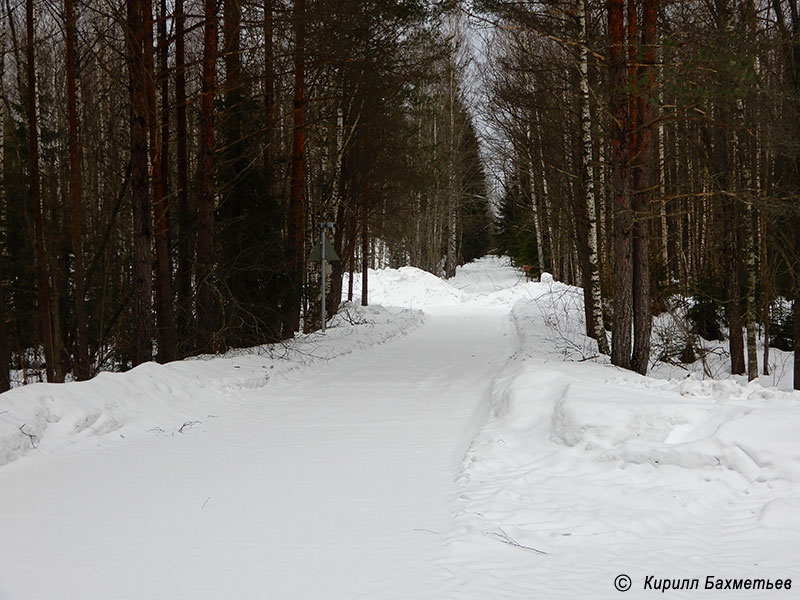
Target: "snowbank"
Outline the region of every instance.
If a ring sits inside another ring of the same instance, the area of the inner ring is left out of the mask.
[[[368,302],[389,306],[399,306],[415,309],[419,309],[434,306],[450,306],[460,304],[464,299],[462,294],[451,286],[445,281],[428,272],[412,267],[402,267],[398,269],[368,269]],[[362,275],[359,273],[354,275],[354,296],[360,300]],[[348,287],[348,275],[345,275],[343,286],[345,294]]]
[[[125,373],[101,373],[90,381],[61,384],[31,384],[0,395],[0,467],[33,450],[47,454],[72,442],[116,432],[121,437],[153,432],[175,432],[211,417],[237,398],[238,392],[260,387],[287,372],[322,360],[326,360],[383,342],[408,332],[423,323],[420,311],[389,309],[378,306],[363,307],[346,304],[330,323],[326,334],[317,333],[298,336],[289,343],[233,351],[224,356],[203,356],[167,364],[145,363]]]
[[[519,299],[533,300],[549,292],[553,277],[546,274],[549,283],[526,282],[524,273],[512,265],[508,257],[487,256],[457,268],[455,276],[447,281],[430,273],[414,267],[402,267],[398,269],[370,269],[368,273],[368,299],[370,303],[416,309],[467,305],[502,308],[507,311]],[[354,275],[354,295],[360,299],[361,274]],[[347,274],[342,289],[347,290]]]
[[[523,346],[493,382],[491,418],[470,449],[462,465],[457,513],[462,528],[450,540],[458,558],[450,565],[473,585],[507,578],[525,568],[524,582],[515,591],[547,592],[547,598],[617,598],[612,582],[618,573],[628,573],[640,591],[646,574],[692,578],[708,575],[788,577],[796,570],[800,532],[800,394],[733,380],[703,380],[696,376],[664,380],[622,371],[596,355],[596,343],[583,335],[581,291],[556,282],[527,284],[532,301],[519,300],[511,312]],[[742,592],[737,596],[756,599],[758,592]],[[501,541],[509,551],[498,549]]]

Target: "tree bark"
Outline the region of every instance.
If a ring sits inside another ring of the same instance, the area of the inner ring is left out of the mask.
[[[536,240],[538,269],[540,274],[544,271],[544,248],[542,226],[542,220],[538,210],[534,168],[533,149],[533,143],[530,124],[527,129],[528,155],[528,186],[530,194],[531,210],[534,225]]]
[[[156,258],[156,276],[155,281],[157,324],[158,360],[163,363],[177,359],[177,344],[174,309],[172,293],[172,278],[168,239],[168,207],[164,189],[162,145],[161,135],[162,131],[156,99],[156,83],[155,56],[156,50],[153,37],[153,9],[152,0],[143,0],[144,32],[144,73],[147,104],[147,117],[150,145],[150,165],[152,196],[153,224]]]
[[[633,125],[638,132],[634,144],[636,153],[633,157],[633,204],[634,216],[633,259],[633,306],[634,342],[631,366],[637,373],[646,374],[648,368],[651,346],[652,311],[650,297],[649,246],[650,231],[651,201],[653,185],[651,152],[653,120],[652,98],[655,78],[654,67],[658,42],[657,25],[659,0],[642,0],[643,23],[641,39],[642,52],[641,65],[637,68],[640,85],[635,88],[638,122]]]
[[[549,255],[546,263],[542,257],[543,270],[547,270],[558,279],[558,271],[556,267],[556,262],[557,254],[556,249],[555,229],[553,225],[554,212],[552,208],[549,195],[550,193],[549,180],[547,172],[547,167],[544,157],[544,144],[543,127],[541,121],[542,115],[538,110],[536,113],[536,127],[538,136],[539,160],[539,165],[541,170],[543,221],[547,223],[548,243],[548,251]]]
[[[726,245],[727,297],[727,309],[729,329],[729,345],[732,374],[745,374],[745,347],[743,337],[744,317],[741,306],[742,298],[740,276],[740,266],[737,229],[738,214],[732,214],[726,219],[728,232],[725,236],[729,239]],[[739,213],[735,209],[734,203],[730,202],[726,213]]]
[[[361,305],[368,306],[368,276],[370,248],[369,240],[368,219],[368,212],[366,208],[366,196],[362,199],[361,220],[361,247],[362,257]]]
[[[757,280],[756,255],[754,240],[754,228],[753,224],[754,216],[753,203],[749,202],[745,211],[746,259],[747,284],[745,325],[746,329],[748,382],[758,378],[757,338],[756,331],[756,284]]]
[[[26,49],[27,71],[27,95],[26,100],[28,124],[28,141],[30,172],[30,190],[33,214],[34,246],[37,287],[38,310],[42,341],[44,347],[46,376],[49,383],[57,380],[55,366],[56,362],[51,316],[47,261],[45,251],[41,195],[39,152],[36,75],[35,66],[35,52],[33,0],[26,0],[26,24],[27,38]]]
[[[264,0],[264,40],[265,44],[264,65],[264,97],[265,119],[264,170],[267,181],[267,191],[270,197],[273,193],[274,176],[273,166],[275,151],[275,91],[274,50],[273,40],[274,32],[274,0]]]
[[[450,55],[448,62],[448,78],[449,146],[447,156],[448,160],[447,203],[447,233],[445,271],[446,279],[454,276],[456,271],[457,251],[457,154],[455,124],[455,108],[456,96],[454,56]],[[455,52],[452,48],[451,53]]]
[[[333,158],[332,205],[336,212],[335,227],[333,238],[334,248],[340,257],[339,261],[331,263],[330,275],[331,283],[331,291],[330,298],[327,304],[327,316],[329,320],[336,312],[341,303],[342,281],[344,266],[344,258],[346,254],[343,250],[343,244],[347,207],[341,196],[342,182],[342,167],[344,148],[344,113],[340,104],[337,108],[336,129],[336,149]]]
[[[287,332],[299,332],[300,313],[304,276],[305,254],[305,202],[303,185],[304,181],[305,141],[305,110],[306,106],[305,77],[305,35],[306,27],[305,0],[294,0],[293,25],[295,38],[294,59],[293,137],[292,142],[289,211],[288,220],[288,262],[289,284],[288,305],[284,307]]]
[[[0,263],[0,393],[10,389],[10,353],[6,322],[7,317],[4,279],[5,275],[2,263]]]
[[[136,325],[136,342],[133,366],[152,360],[152,319],[151,314],[152,292],[152,255],[151,251],[152,221],[151,207],[148,192],[147,127],[147,107],[145,85],[144,21],[142,0],[127,0],[128,24],[126,31],[128,56],[130,103],[131,184],[134,234],[134,321]]]
[[[75,333],[76,345],[74,375],[77,380],[85,380],[89,378],[88,332],[88,323],[86,310],[85,287],[86,283],[83,256],[82,225],[83,221],[83,208],[81,199],[79,126],[78,119],[75,46],[77,37],[76,18],[74,8],[74,0],[64,0],[65,18],[66,87],[68,116],[69,172],[69,193],[71,208],[71,225],[75,297]]]
[[[591,330],[586,333],[597,340],[599,352],[609,355],[610,350],[603,320],[600,280],[600,272],[598,264],[598,237],[596,211],[595,183],[592,162],[593,145],[589,83],[589,55],[588,51],[587,6],[586,0],[577,0],[577,16],[581,39],[579,66],[581,102],[582,153],[581,162],[583,186],[585,197],[588,249],[586,278],[588,279],[590,290],[590,303],[591,323],[587,318],[587,327],[591,326]]]
[[[793,371],[793,388],[800,391],[800,281],[795,279],[793,287]],[[800,255],[800,223],[800,219],[796,215],[794,219],[795,225],[795,256]],[[797,272],[794,276],[797,277]]]
[[[217,54],[217,4],[215,0],[204,0],[204,11],[205,19],[203,41],[202,80],[200,111],[200,138],[197,209],[196,266],[197,293],[196,306],[199,340],[199,348],[203,351],[213,351],[215,347],[214,338],[216,331],[216,316],[214,297],[214,213],[215,197],[214,180],[215,158],[214,96],[216,89],[215,69]]]
[[[161,106],[160,129],[162,175],[162,190],[165,198],[170,197],[170,129],[169,70],[168,64],[169,48],[170,42],[167,36],[167,23],[168,17],[167,0],[159,0],[159,17],[157,23],[158,42],[157,40],[158,66],[157,80],[161,86],[159,91]],[[167,220],[167,238],[169,243],[170,237],[169,220]]]
[[[224,86],[225,110],[221,126],[221,131],[227,160],[223,160],[223,170],[229,174],[229,181],[222,182],[221,185],[229,184],[232,189],[232,195],[237,196],[236,184],[243,168],[242,137],[242,104],[243,100],[241,64],[241,28],[242,12],[239,0],[224,0],[223,35],[224,44],[223,53],[225,68],[225,82]],[[240,198],[232,198],[234,206],[230,209],[232,219],[240,219],[243,208]]]
[[[11,358],[7,324],[8,315],[6,307],[5,284],[6,270],[5,251],[0,256],[0,393],[10,389],[10,375],[9,371]],[[0,176],[4,175],[5,155],[5,117],[4,104],[0,103]],[[5,98],[5,87],[3,82],[5,75],[5,55],[0,53],[0,95]],[[6,199],[5,189],[0,189],[0,199],[5,205]],[[0,15],[0,27],[2,27],[2,15]]]
[[[355,262],[355,257],[357,245],[357,232],[358,220],[354,209],[350,216],[350,228],[349,235],[351,242],[348,257],[349,264],[348,267],[348,302],[352,302],[354,297],[354,284]]]
[[[607,0],[609,39],[608,57],[611,92],[609,107],[611,115],[611,153],[610,157],[612,194],[614,199],[614,313],[612,347],[612,363],[623,368],[631,368],[632,289],[632,219],[628,172],[628,144],[626,108],[626,85],[624,15],[624,0]]]
[[[188,183],[187,114],[185,44],[184,34],[185,30],[184,0],[175,0],[174,16],[175,20],[175,91],[176,113],[177,220],[178,231],[177,250],[178,250],[176,280],[178,304],[177,327],[183,340],[191,329],[192,315],[191,299],[192,295],[191,278],[192,261],[191,218],[189,206]]]

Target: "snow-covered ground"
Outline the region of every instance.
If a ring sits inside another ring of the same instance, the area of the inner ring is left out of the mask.
[[[616,369],[597,357],[593,343],[580,334],[580,292],[556,282],[528,283],[504,259],[486,258],[463,268],[448,282],[411,268],[370,272],[370,302],[390,307],[351,307],[322,335],[305,336],[289,346],[138,368],[126,374],[106,374],[90,382],[26,387],[0,395],[0,599],[168,599],[183,598],[371,599],[618,598],[614,579],[625,573],[631,580],[630,598],[660,595],[663,580],[699,585],[699,589],[666,592],[666,598],[800,598],[800,585],[789,590],[704,590],[708,575],[735,585],[744,577],[774,581],[800,577],[800,394],[734,380],[646,378]]]

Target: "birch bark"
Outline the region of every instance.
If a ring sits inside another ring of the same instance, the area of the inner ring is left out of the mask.
[[[598,261],[598,232],[596,214],[595,185],[592,163],[592,151],[593,147],[588,66],[589,61],[586,0],[578,0],[576,8],[581,37],[580,54],[580,86],[582,110],[581,116],[582,138],[582,176],[584,185],[588,231],[588,277],[591,289],[591,309],[593,330],[586,333],[596,339],[601,353],[609,355],[610,351],[608,340],[603,322],[602,299]]]

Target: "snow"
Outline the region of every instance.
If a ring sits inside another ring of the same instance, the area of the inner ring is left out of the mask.
[[[730,379],[743,384],[747,382],[746,375],[730,375],[730,358],[728,350],[728,341],[707,340],[699,336],[695,337],[698,359],[688,365],[672,360],[659,360],[659,355],[680,353],[685,346],[683,328],[679,321],[683,318],[689,306],[694,302],[693,298],[676,297],[672,300],[668,311],[656,316],[653,323],[653,338],[654,350],[649,374],[654,377],[669,379],[681,378],[691,374],[702,379]],[[757,339],[757,359],[759,367],[759,382],[766,387],[775,387],[785,390],[793,390],[793,353],[771,347],[769,352],[768,375],[763,375],[764,357],[764,345],[763,328],[759,328]],[[727,339],[728,331],[724,326],[722,330]],[[782,300],[787,306],[789,301]]]
[[[490,419],[467,452],[460,475],[459,531],[450,542],[448,597],[525,598],[546,592],[548,598],[617,598],[613,583],[617,574],[628,574],[642,595],[646,576],[699,579],[704,596],[726,598],[724,591],[704,591],[705,576],[791,578],[800,556],[796,541],[800,532],[800,447],[795,441],[800,422],[799,394],[731,380],[711,381],[692,376],[670,380],[645,377],[611,367],[604,359],[588,361],[597,352],[594,343],[580,334],[580,290],[549,282],[549,291],[532,302],[518,303],[511,311],[521,342],[519,350],[494,381]],[[670,598],[690,598],[699,591],[670,591]],[[764,591],[736,591],[743,598],[763,598]],[[496,549],[499,539],[508,549]]]
[[[369,272],[371,307],[348,306],[324,334],[301,336],[290,344],[160,365],[146,364],[125,374],[104,374],[89,382],[28,386],[0,395],[0,581],[0,599],[318,598],[593,599],[619,598],[613,580],[623,572],[632,578],[631,598],[644,597],[644,578],[699,579],[700,590],[670,590],[668,598],[800,597],[800,591],[702,590],[706,577],[791,579],[800,563],[800,444],[800,393],[769,387],[768,381],[714,380],[657,368],[658,378],[641,376],[611,367],[582,332],[582,292],[546,277],[530,283],[503,258],[488,257],[461,268],[449,282],[410,267]]]
[[[49,453],[83,438],[91,438],[115,432],[120,436],[145,433],[152,430],[175,432],[185,423],[205,419],[208,412],[222,407],[240,392],[264,387],[273,378],[294,369],[305,367],[381,343],[408,332],[421,325],[424,316],[418,311],[346,305],[329,325],[329,332],[324,336],[318,333],[298,337],[291,345],[278,345],[229,352],[226,356],[200,356],[189,360],[160,365],[152,362],[141,365],[125,373],[101,373],[91,381],[62,384],[33,384],[6,392],[0,401],[0,467],[35,449],[42,453]]]

